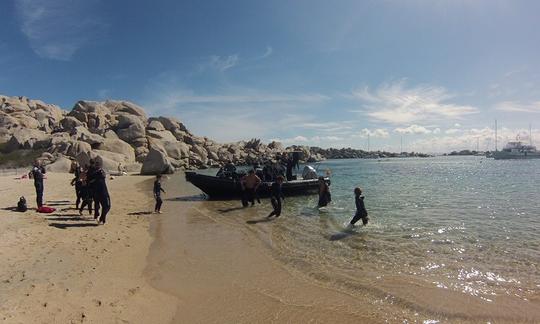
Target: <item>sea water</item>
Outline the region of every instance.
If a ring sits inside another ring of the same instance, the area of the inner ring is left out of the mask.
[[[288,197],[285,201],[282,217],[270,223],[245,222],[246,218],[261,219],[271,211],[268,204],[236,211],[227,216],[227,221],[247,227],[262,239],[267,240],[270,253],[285,266],[318,282],[352,294],[372,295],[373,303],[403,303],[404,307],[439,314],[438,318],[480,320],[491,318],[506,320],[534,320],[538,314],[519,316],[539,307],[540,277],[540,241],[538,234],[540,227],[540,160],[498,161],[481,157],[436,157],[432,158],[415,158],[331,160],[316,165],[320,173],[331,172],[332,203],[324,208],[317,208],[317,196]],[[351,231],[347,226],[355,211],[353,190],[356,186],[362,188],[370,220],[367,226],[358,226]],[[208,209],[225,210],[239,202],[209,202]],[[517,317],[508,316],[508,309],[514,310]],[[501,314],[487,315],[497,311],[501,309]]]

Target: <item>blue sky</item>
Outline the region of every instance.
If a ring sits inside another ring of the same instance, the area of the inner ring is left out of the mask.
[[[77,100],[126,99],[142,105],[150,115],[169,115],[178,117],[196,134],[208,136],[223,142],[256,137],[266,140],[278,139],[287,144],[366,148],[368,134],[372,149],[399,150],[402,136],[405,150],[440,152],[451,150],[493,147],[493,122],[497,118],[501,127],[499,140],[513,139],[519,133],[524,140],[530,123],[533,127],[533,140],[540,137],[540,26],[539,1],[245,1],[4,0],[0,4],[4,24],[0,32],[0,93],[41,99],[70,110]]]

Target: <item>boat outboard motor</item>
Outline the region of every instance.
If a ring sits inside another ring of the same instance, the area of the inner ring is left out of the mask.
[[[302,178],[306,180],[313,179],[317,179],[318,177],[316,170],[311,166],[307,165],[306,165],[303,170],[302,174]]]

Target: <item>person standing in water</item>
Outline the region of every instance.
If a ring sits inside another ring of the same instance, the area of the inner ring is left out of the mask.
[[[354,189],[355,199],[356,209],[356,213],[352,220],[351,219],[350,224],[351,228],[353,226],[361,219],[364,226],[368,224],[369,219],[367,211],[365,207],[364,200],[364,196],[362,196],[362,190],[358,187]]]
[[[322,176],[318,178],[319,188],[319,196],[318,207],[324,207],[328,205],[328,204],[331,200],[331,196],[329,186],[327,182],[325,180]]]
[[[161,186],[161,174],[158,174],[154,183],[153,192],[156,201],[154,213],[161,213],[160,208],[161,210],[162,201],[161,196],[161,192],[166,193],[164,189]]]
[[[254,206],[255,202],[256,194],[258,188],[262,180],[256,175],[254,170],[252,169],[248,171],[248,175],[242,178],[241,183],[243,194],[242,205],[247,208],[248,202],[251,202],[251,206]]]
[[[36,198],[37,208],[39,208],[43,206],[43,199],[44,185],[43,178],[44,180],[44,175],[46,172],[45,168],[42,166],[39,160],[34,161],[34,166],[30,172],[30,176],[34,179],[34,184],[36,192]]]
[[[283,176],[278,176],[271,186],[271,202],[273,209],[273,210],[267,217],[269,218],[273,216],[279,217],[281,215],[282,205],[282,200],[284,200],[284,197],[282,191],[282,184],[284,179]]]

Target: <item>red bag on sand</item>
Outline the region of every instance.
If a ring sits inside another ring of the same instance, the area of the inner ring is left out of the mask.
[[[37,209],[37,212],[42,213],[51,213],[55,211],[57,209],[50,207],[46,206],[42,206]]]

